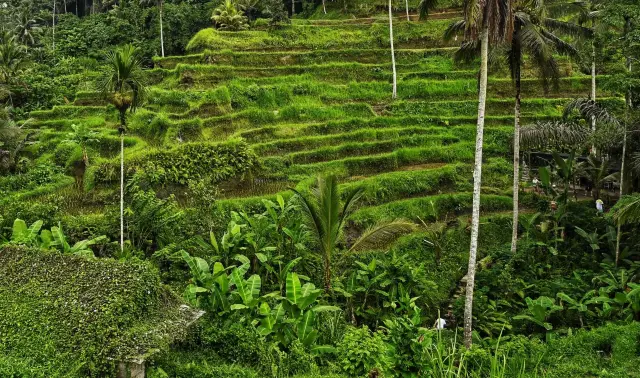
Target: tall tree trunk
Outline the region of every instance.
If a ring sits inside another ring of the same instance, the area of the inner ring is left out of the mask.
[[[161,52],[161,57],[165,57],[164,43],[163,30],[163,0],[159,0],[159,11],[160,31]]]
[[[291,0],[291,17],[293,17],[295,13],[295,0]]]
[[[514,74],[515,84],[515,90],[514,133],[513,152],[514,156],[513,165],[513,217],[512,221],[513,225],[512,231],[511,252],[515,253],[517,249],[519,214],[519,177],[520,131],[521,92],[521,54],[520,43],[514,38],[514,43],[516,58],[517,60]]]
[[[406,13],[407,21],[410,21],[409,9],[409,5],[408,0],[405,0],[406,8]]]
[[[325,0],[322,0],[323,10],[325,15],[327,14]]]
[[[487,67],[488,59],[488,46],[489,42],[488,33],[488,26],[484,24],[480,35],[481,51],[480,84],[478,108],[477,130],[475,152],[474,172],[473,176],[474,180],[471,234],[465,303],[464,320],[464,344],[468,349],[472,344],[472,337],[473,301],[477,252],[480,209],[480,197],[483,145],[483,133],[485,118],[485,113],[487,89],[487,79],[488,71]]]
[[[125,252],[124,251],[124,138],[126,127],[126,109],[125,112],[120,112],[120,145],[121,149],[120,154],[120,241],[121,253]]]
[[[324,261],[324,279],[325,293],[329,293],[331,289],[331,264],[329,256],[325,256]]]
[[[591,82],[591,100],[595,102],[596,100],[596,54],[595,43],[592,39],[591,48],[592,46]],[[595,116],[592,116],[591,121],[592,132],[595,132],[596,128],[596,121]],[[595,145],[592,145],[592,149],[591,154],[596,155],[597,153]]]
[[[627,143],[627,132],[629,117],[629,113],[631,109],[632,105],[631,91],[628,88],[625,98],[625,115],[623,135],[623,146],[621,163],[619,196],[622,197],[624,193],[624,179],[626,155]],[[621,225],[618,223],[616,239],[616,254],[615,263],[618,267],[620,252],[621,230]],[[624,32],[626,38],[631,30],[631,18],[627,16],[625,18],[625,25]],[[631,73],[632,69],[632,63],[631,59],[628,55],[626,58],[626,64],[628,72]]]
[[[393,31],[392,9],[392,5],[391,0],[389,0],[388,4],[389,20],[389,27],[390,43],[392,63],[393,79],[392,99],[397,99],[397,76],[395,58]]]
[[[54,0],[53,3],[52,22],[52,48],[55,53],[55,26],[56,26],[55,22],[56,6],[56,1],[58,0]]]
[[[79,15],[79,11],[78,4],[79,0],[76,0],[75,2],[76,16],[79,17],[80,17]]]
[[[63,1],[64,7],[64,12],[66,15],[67,11],[67,1],[65,0]]]

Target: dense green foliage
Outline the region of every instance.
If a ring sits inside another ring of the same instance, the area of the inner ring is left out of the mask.
[[[387,0],[230,0],[32,1],[8,0],[0,6],[0,344],[0,377],[115,376],[116,361],[143,358],[150,377],[282,378],[411,377],[628,377],[640,370],[640,238],[635,232],[640,216],[639,76],[634,67],[640,44],[640,9],[633,0],[535,3],[524,0],[490,2],[512,5],[516,39],[500,45],[491,39],[483,149],[478,250],[471,311],[473,346],[467,350],[461,342],[471,240],[479,85],[476,30],[461,28],[481,13],[463,11],[470,1],[393,0],[389,16]],[[514,186],[514,103],[518,84],[521,98],[520,176]],[[393,20],[395,66],[391,68],[389,17]],[[419,8],[427,6],[429,16],[419,18]],[[509,246],[513,226],[520,236]],[[526,51],[519,62],[513,47]],[[395,74],[398,98],[391,97]],[[591,64],[598,76],[592,89]],[[521,215],[512,215],[514,201]]]
[[[146,263],[124,263],[106,260],[88,260],[82,257],[64,255],[60,253],[6,246],[0,250],[1,271],[0,300],[1,313],[0,326],[3,337],[1,347],[0,370],[4,376],[102,376],[112,371],[113,367],[109,359],[131,358],[144,355],[159,347],[166,348],[173,338],[184,332],[178,298],[161,284],[156,271]]]

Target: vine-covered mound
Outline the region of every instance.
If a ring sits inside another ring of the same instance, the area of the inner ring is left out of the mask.
[[[91,260],[76,256],[11,246],[7,246],[0,250],[0,376],[47,376],[102,376],[114,368],[114,361],[140,360],[164,348],[183,333],[189,324],[200,315],[185,305],[161,283],[156,270],[146,263],[123,263],[107,259]]]

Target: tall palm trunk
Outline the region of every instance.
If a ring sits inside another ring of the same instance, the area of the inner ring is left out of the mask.
[[[632,106],[631,92],[629,88],[626,93],[625,104],[625,115],[623,135],[623,146],[621,163],[619,196],[621,197],[624,193],[624,178],[627,142],[627,130],[629,118],[629,113]],[[616,242],[616,257],[615,261],[617,267],[618,266],[620,253],[621,229],[621,225],[618,223]],[[625,38],[631,30],[631,18],[627,16],[625,19],[625,27],[624,31],[625,33]],[[628,72],[631,73],[632,69],[632,63],[631,58],[627,55],[626,62]]]
[[[325,256],[323,264],[324,264],[324,279],[325,293],[329,293],[331,289],[331,261],[329,256]]]
[[[591,82],[591,100],[595,102],[596,100],[596,54],[595,43],[592,39],[591,48],[592,46]],[[592,116],[591,123],[592,131],[595,132],[596,128],[596,121],[595,116]],[[597,153],[595,145],[592,145],[592,149],[591,154],[596,155]]]
[[[54,0],[53,3],[52,22],[52,48],[55,53],[55,26],[56,26],[55,22],[56,6],[56,1],[58,0]]]
[[[408,0],[405,0],[406,8],[406,13],[407,21],[410,21],[409,9],[409,5]]]
[[[396,69],[395,56],[393,36],[393,30],[392,9],[392,5],[391,0],[389,0],[388,4],[389,20],[389,25],[390,43],[392,63],[393,79],[393,83],[392,98],[395,99],[397,98],[397,74]]]
[[[124,111],[120,111],[120,149],[121,147],[120,156],[120,242],[121,252],[124,253],[124,139],[126,124],[126,110]]]
[[[480,197],[483,143],[483,134],[487,91],[488,59],[488,47],[489,41],[488,30],[488,26],[484,24],[480,35],[481,51],[481,62],[480,73],[477,130],[475,152],[474,172],[473,176],[474,180],[472,216],[471,236],[467,279],[464,319],[464,344],[468,348],[472,345],[472,316],[477,250],[479,225],[480,207]]]
[[[160,31],[161,52],[161,57],[165,57],[164,45],[163,28],[163,0],[159,0],[159,11]]]
[[[291,0],[291,16],[293,17],[295,13],[295,0]]]
[[[322,0],[322,2],[324,14],[327,14],[325,0]]]
[[[511,247],[511,252],[515,253],[517,249],[519,214],[519,165],[520,143],[520,122],[521,100],[521,62],[522,56],[520,43],[514,38],[514,53],[516,56],[516,63],[514,75],[515,83],[515,90],[514,133],[513,152],[514,156],[513,167],[513,217],[512,221],[513,225]]]

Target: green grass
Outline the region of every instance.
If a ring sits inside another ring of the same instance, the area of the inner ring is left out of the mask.
[[[363,228],[369,227],[378,222],[391,220],[401,218],[418,221],[418,218],[428,221],[441,220],[455,218],[456,216],[470,212],[472,204],[472,193],[457,193],[453,194],[445,194],[395,201],[379,206],[369,207],[356,211],[349,219],[357,226]],[[511,197],[487,194],[481,195],[481,212],[491,212],[511,209],[513,204]]]
[[[187,50],[192,53],[202,52],[206,50],[222,50],[226,49],[241,50],[307,49],[373,48],[374,47],[383,48],[388,46],[388,25],[375,23],[368,25],[350,25],[346,24],[336,25],[332,28],[322,28],[309,25],[296,25],[268,31],[252,31],[230,32],[217,31],[212,28],[202,30],[193,37],[187,46]],[[442,41],[442,32],[452,21],[451,20],[433,20],[423,23],[410,23],[406,22],[394,24],[394,37],[397,48],[410,48],[427,46],[436,47],[448,46]],[[454,46],[452,41],[449,46]]]

